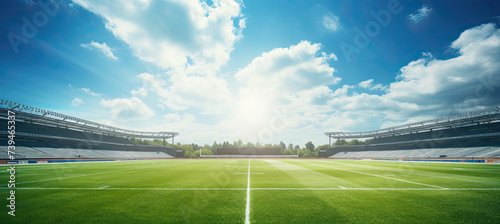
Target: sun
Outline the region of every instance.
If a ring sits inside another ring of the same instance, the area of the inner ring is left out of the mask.
[[[269,120],[270,110],[269,101],[262,97],[258,96],[251,95],[247,95],[247,96],[240,98],[236,104],[235,117],[235,121],[239,127],[241,127],[247,132],[255,132],[259,130],[268,126]]]

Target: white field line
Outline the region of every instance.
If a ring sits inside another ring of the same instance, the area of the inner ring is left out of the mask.
[[[233,173],[236,174],[248,174],[246,173]],[[250,173],[253,174],[264,174],[262,173]]]
[[[249,158],[248,168],[248,172],[247,189],[246,207],[245,218],[245,224],[250,224],[250,160]]]
[[[367,167],[382,168],[380,167],[375,165],[363,163],[356,162],[350,163],[345,163],[329,161],[316,161],[319,162],[326,163],[339,164],[357,167]],[[461,180],[462,182],[462,179],[463,175],[458,173],[450,174],[452,173],[447,173],[447,174],[443,176],[439,176],[439,180],[440,179]],[[393,162],[389,162],[391,163],[377,163],[375,164],[388,165],[392,167],[382,167],[385,169],[389,169],[399,171],[402,169],[393,166],[397,166],[402,165],[394,162]],[[437,173],[436,172],[420,170],[413,170],[419,173],[418,175],[434,175]],[[471,171],[476,170],[482,170],[482,169],[464,168],[453,168],[456,170],[462,170],[467,171],[465,170],[471,169]],[[472,182],[481,182],[483,181],[479,179],[473,180],[467,180],[463,179],[463,181]],[[429,164],[429,162],[423,162],[422,164],[416,165],[422,167]],[[484,169],[490,171],[494,170],[498,170],[493,167],[491,168],[493,169]],[[466,164],[469,165],[474,166],[479,164],[480,163],[476,164],[472,163],[473,164]],[[485,172],[479,171],[476,172],[484,173]],[[407,162],[412,162],[410,161],[404,161]],[[423,163],[427,163],[428,164],[423,164]],[[438,162],[434,162],[432,163],[436,163]],[[445,163],[447,162],[443,162],[443,164]],[[375,161],[378,162],[380,161]],[[492,164],[494,163],[489,163]],[[389,175],[384,175],[387,176]]]
[[[141,191],[150,191],[154,190],[159,191],[212,191],[210,190],[217,191],[244,191],[248,189],[246,188],[123,188],[101,187],[88,188],[84,187],[71,187],[67,188],[57,187],[17,187],[14,189],[23,190],[128,190],[132,191],[136,190]],[[2,187],[0,190],[7,189],[12,189],[10,188]]]
[[[80,187],[73,188],[71,187],[67,188],[55,187],[17,187],[14,189],[21,190],[124,190],[135,191],[133,190],[142,191],[247,191],[251,190],[264,191],[299,191],[297,190],[306,191],[500,191],[500,188],[339,188],[272,188],[113,188],[109,187],[105,188],[101,187],[88,188]],[[7,190],[12,189],[5,187],[0,187],[0,190]]]
[[[459,170],[468,170],[472,171],[479,170],[483,171],[481,170],[496,171],[500,171],[500,170],[496,169],[481,169],[467,168],[454,168],[452,169]]]
[[[350,172],[366,175],[373,176],[381,178],[389,179],[398,181],[403,182],[420,185],[431,187],[446,189],[445,187],[441,187],[441,186],[427,184],[411,181],[395,178],[390,177],[386,176],[379,175],[367,173],[356,171],[339,168],[328,166],[321,165],[312,163],[308,163],[300,161],[297,162],[299,162],[308,164],[313,165],[329,168],[334,169]]]
[[[70,178],[87,176],[101,174],[117,172],[120,172],[134,170],[145,169],[150,168],[157,167],[159,166],[154,166],[150,167],[146,167],[130,169],[121,170],[107,171],[103,172],[86,174],[78,175],[74,175],[63,177],[53,178],[38,180],[29,181],[16,183],[17,184],[23,184],[27,183],[40,182],[54,180],[65,179]]]
[[[333,190],[344,191],[360,191],[364,190],[371,191],[379,191],[377,190],[384,191],[489,191],[499,191],[500,189],[500,188],[252,188],[252,190],[271,190],[284,191],[288,190],[295,191],[299,190],[310,191],[329,191]]]

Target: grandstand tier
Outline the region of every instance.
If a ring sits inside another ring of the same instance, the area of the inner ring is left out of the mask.
[[[15,112],[15,159],[21,160],[26,159],[94,159],[98,158],[121,159],[136,159],[169,158],[184,155],[172,147],[174,143],[174,137],[179,134],[175,132],[147,132],[128,130],[114,127],[38,108],[23,105],[0,99],[0,127],[6,127],[0,131],[0,142],[8,143],[9,134],[6,130],[9,124],[8,111]],[[137,145],[131,138],[148,139],[163,139],[163,145]],[[9,160],[8,149],[7,145],[2,143],[0,147],[0,160]],[[172,146],[166,145],[166,139],[171,139]]]
[[[489,158],[500,158],[500,107],[493,107],[485,109],[478,110],[456,115],[382,129],[373,131],[361,132],[325,132],[332,147],[332,139],[336,139],[339,144],[344,139],[370,139],[361,145],[338,145],[326,150],[321,150],[318,155],[321,157],[342,158],[444,158],[474,158],[478,157]]]

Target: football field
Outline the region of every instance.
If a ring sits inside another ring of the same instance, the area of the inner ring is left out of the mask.
[[[0,166],[0,194],[3,199],[1,205],[0,223],[500,223],[500,165],[482,164],[403,162],[303,159],[173,159],[166,160],[30,165],[16,165],[15,217],[8,215],[8,199],[10,190],[7,185],[9,179],[8,166]]]

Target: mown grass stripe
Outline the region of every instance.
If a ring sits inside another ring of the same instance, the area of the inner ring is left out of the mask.
[[[366,175],[393,180],[403,182],[420,185],[437,188],[443,189],[447,189],[447,188],[435,185],[433,185],[422,183],[411,181],[395,178],[390,177],[386,176],[379,175],[367,173],[356,171],[339,168],[330,166],[326,166],[317,164],[298,161],[299,162],[312,165],[324,167],[334,169],[339,170],[356,173]]]
[[[108,171],[95,173],[76,175],[63,177],[53,178],[44,179],[38,180],[28,181],[16,183],[17,184],[23,184],[30,183],[47,181],[54,180],[66,179],[68,178],[81,177],[93,175],[103,174],[119,172],[135,170],[153,168],[158,166],[152,166],[150,167],[145,167],[129,169],[118,170]]]

